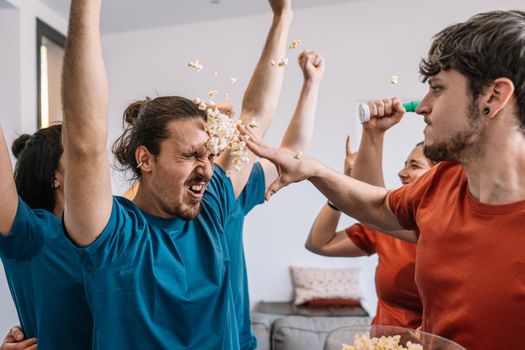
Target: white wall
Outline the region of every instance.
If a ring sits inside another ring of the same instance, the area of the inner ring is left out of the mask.
[[[290,37],[303,39],[302,49],[317,49],[326,57],[327,69],[320,97],[318,117],[312,146],[308,154],[321,159],[330,166],[341,170],[346,133],[354,134],[357,145],[359,128],[354,115],[355,101],[371,98],[396,95],[407,98],[422,96],[427,88],[419,83],[418,64],[427,51],[432,35],[447,25],[466,19],[475,13],[488,10],[518,8],[520,1],[501,1],[496,5],[491,1],[462,1],[444,0],[438,3],[418,0],[376,0],[297,10]],[[205,97],[209,90],[229,91],[238,110],[242,94],[260,52],[270,21],[269,14],[148,30],[106,35],[103,40],[111,93],[110,116],[110,135],[113,140],[120,132],[121,112],[129,101],[146,95],[178,94],[189,97]],[[325,200],[308,182],[284,189],[267,204],[256,209],[246,220],[245,239],[252,303],[261,300],[289,300],[292,294],[288,268],[292,264],[315,266],[362,266],[362,285],[366,297],[365,306],[374,314],[376,301],[373,278],[376,258],[343,259],[314,256],[302,247],[313,219]],[[423,137],[421,117],[413,116],[408,117],[387,136],[384,165],[387,185],[392,188],[400,185],[396,175],[409,151]],[[279,109],[267,138],[271,144],[278,144],[293,109],[300,88],[301,74],[293,59],[300,51],[290,51],[291,63],[288,67]],[[204,64],[205,70],[199,74],[187,68],[185,64],[196,57]],[[123,191],[128,186],[115,176],[116,191]],[[399,75],[400,83],[394,87],[388,83],[391,74]],[[238,77],[238,84],[230,87],[225,81],[229,76]],[[212,73],[219,69],[220,79],[213,78]],[[350,223],[351,219],[345,219],[344,224]]]
[[[36,18],[38,17],[60,32],[65,33],[66,21],[37,0],[0,0],[0,96],[0,120],[9,146],[20,133],[33,133],[37,129],[36,82]],[[19,322],[9,292],[3,269],[0,261],[0,336],[3,340],[3,332]]]

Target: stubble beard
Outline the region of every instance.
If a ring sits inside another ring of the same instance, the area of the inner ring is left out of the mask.
[[[481,130],[480,111],[475,99],[472,99],[468,107],[467,114],[468,121],[470,122],[471,128],[465,131],[461,131],[452,136],[446,141],[429,145],[425,144],[423,150],[426,157],[434,162],[445,161],[456,161],[460,162],[464,161],[479,150],[479,144],[477,144],[478,136]]]

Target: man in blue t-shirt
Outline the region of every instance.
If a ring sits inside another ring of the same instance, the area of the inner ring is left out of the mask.
[[[183,349],[240,349],[240,344],[231,283],[229,279],[231,259],[225,233],[226,225],[234,210],[236,201],[250,175],[254,157],[238,172],[234,172],[231,160],[235,155],[227,152],[216,159],[210,148],[206,125],[207,115],[193,102],[181,97],[168,96],[142,100],[131,104],[124,113],[127,128],[115,144],[114,153],[122,166],[133,171],[142,184],[133,202],[111,196],[108,159],[105,149],[107,129],[107,88],[98,29],[101,0],[74,0],[72,4],[68,39],[64,60],[63,89],[64,119],[64,144],[66,165],[64,224],[70,238],[80,247],[88,299],[94,318],[93,345],[95,349]],[[274,57],[285,57],[286,36],[292,15],[290,0],[270,0],[274,17],[266,45],[243,100],[241,120],[246,123],[254,121],[265,128],[274,113],[282,82],[283,70],[268,64]]]

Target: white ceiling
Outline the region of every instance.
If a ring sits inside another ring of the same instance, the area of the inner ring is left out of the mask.
[[[267,1],[263,0],[103,0],[103,6],[101,22],[102,32],[114,32],[166,26],[229,17],[241,16],[262,13],[269,13],[270,9]],[[326,5],[340,3],[362,1],[366,0],[295,0],[293,4],[294,8],[299,8]],[[40,0],[66,19],[68,15],[70,0]]]

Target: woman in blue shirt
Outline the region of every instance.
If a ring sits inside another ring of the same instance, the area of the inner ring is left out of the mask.
[[[64,235],[60,218],[64,207],[63,182],[65,168],[63,163],[61,139],[61,124],[39,130],[31,136],[21,135],[13,144],[12,150],[17,160],[14,176],[3,132],[0,128],[0,255],[8,283],[23,331],[28,338],[27,345],[34,346],[38,337],[38,349],[91,349],[92,327],[92,320],[85,295],[82,275],[81,262],[75,248]]]

